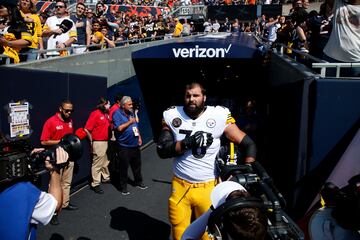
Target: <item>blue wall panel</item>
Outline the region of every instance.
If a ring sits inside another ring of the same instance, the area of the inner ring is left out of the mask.
[[[347,132],[360,118],[360,81],[353,80],[317,79],[312,87],[311,94],[312,101],[310,106],[312,107],[312,117],[308,120],[311,126],[311,153],[310,151],[308,170],[311,171],[316,167]]]

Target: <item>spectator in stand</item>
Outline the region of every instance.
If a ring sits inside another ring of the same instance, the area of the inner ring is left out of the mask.
[[[239,21],[237,18],[233,20],[235,21],[232,23],[232,28],[231,26],[232,32],[234,32],[235,33],[240,31],[240,26]]]
[[[290,40],[291,34],[292,29],[290,29],[289,21],[286,21],[286,20],[285,16],[281,16],[279,19],[279,22],[280,26],[277,31],[277,35],[276,42],[277,50],[280,50],[281,46],[280,44],[287,46],[287,44]]]
[[[89,47],[88,45],[88,50],[91,51],[101,50],[103,46],[104,40],[104,35],[100,32],[98,31],[91,35],[90,43],[91,42]]]
[[[221,30],[219,31],[224,32],[231,32],[231,23],[228,18],[227,16],[225,19],[225,20],[221,25]]]
[[[120,25],[116,24],[116,19],[112,14],[108,12],[108,6],[100,2],[96,3],[95,16],[99,21],[101,25],[107,25],[112,33],[114,30],[119,28],[119,26]]]
[[[91,173],[92,177],[91,188],[95,193],[99,194],[103,194],[104,192],[100,185],[101,182],[106,183],[110,183],[110,173],[108,168],[109,162],[107,155],[109,135],[110,125],[109,114],[110,102],[106,99],[102,97],[99,101],[94,111],[92,111],[87,121],[84,129],[90,142],[91,149],[92,153],[92,162]]]
[[[324,10],[321,10],[322,9],[324,9],[325,4],[321,4],[323,5],[320,7],[320,13],[314,10],[309,13],[308,27],[311,34],[310,33],[309,46],[309,51],[310,55],[317,57],[321,59],[323,58],[323,50],[329,38],[331,30],[331,24],[332,26],[331,20],[325,14]]]
[[[175,23],[172,17],[170,16],[169,16],[165,19],[166,23],[166,31],[167,29],[165,36],[165,38],[171,38],[174,32],[175,28]]]
[[[144,25],[147,38],[148,37],[149,37],[153,38],[154,36],[154,30],[155,22],[153,17],[150,12],[148,15],[144,17]]]
[[[39,15],[40,20],[41,24],[42,28],[43,27],[46,21],[50,16],[50,13],[47,11],[43,12],[42,11]],[[43,43],[44,44],[45,44],[44,40]],[[44,47],[45,49],[45,46]]]
[[[73,21],[66,15],[66,11],[67,5],[64,1],[57,1],[55,7],[56,15],[48,18],[44,26],[43,32],[43,36],[48,37],[47,45],[47,49],[62,49],[61,51],[55,51],[47,52],[46,55],[51,56],[64,56],[69,55],[69,52],[63,48],[70,47],[77,39],[77,32],[76,27]],[[58,26],[66,19],[67,21],[71,21],[72,25],[71,29],[65,32]]]
[[[295,0],[294,2],[294,6],[289,15],[291,16],[292,21],[294,25],[294,29],[292,34],[293,36],[293,43],[292,48],[299,50],[303,52],[308,53],[307,28],[308,13],[303,5],[303,4],[302,0]]]
[[[191,27],[186,18],[184,18],[183,21],[182,25],[183,27],[182,36],[187,36],[191,35]]]
[[[220,25],[217,19],[215,19],[213,24],[212,25],[212,32],[217,33],[219,32],[220,26]]]
[[[266,20],[266,16],[263,14],[259,20],[259,23],[261,34],[263,37],[264,38],[268,37],[267,36],[267,34],[265,26],[267,21]]]
[[[10,63],[16,63],[20,62],[18,53],[21,49],[30,45],[32,41],[32,37],[30,32],[27,26],[25,21],[21,15],[20,11],[17,6],[17,1],[7,0],[0,0],[0,17],[8,19],[7,26],[8,24],[7,33],[0,37],[0,54],[6,54],[10,59]],[[7,58],[0,59],[0,64],[6,64]]]
[[[212,26],[211,19],[209,19],[203,23],[204,31],[205,33],[209,33],[212,32]]]
[[[109,31],[108,27],[104,26],[101,29],[101,33],[103,34],[104,38],[104,44],[103,49],[109,48],[113,48],[115,47],[115,43],[114,42],[111,38],[114,38],[114,36],[109,36]]]
[[[44,124],[40,140],[42,145],[48,148],[55,145],[59,143],[62,138],[67,134],[71,134],[74,132],[73,127],[73,122],[71,116],[74,110],[72,102],[69,100],[63,100],[60,105],[58,112],[47,120]],[[74,163],[70,158],[68,165],[60,170],[61,185],[62,189],[63,195],[62,209],[69,210],[77,210],[78,207],[70,203],[70,190],[73,177]],[[55,213],[52,219],[51,218],[50,224],[55,225],[59,224],[58,218]]]
[[[77,3],[76,6],[76,12],[75,14],[71,14],[70,18],[75,24],[77,31],[77,41],[71,46],[75,47],[73,50],[74,53],[82,53],[86,51],[86,46],[90,44],[90,40],[91,30],[90,22],[88,22],[86,17],[85,14],[86,7],[84,3]]]
[[[93,35],[96,31],[97,32],[101,31],[101,27],[100,23],[96,18],[92,23],[92,29],[91,27],[92,33]]]
[[[329,40],[324,49],[324,60],[331,62],[337,62],[360,63],[360,0],[351,0],[347,1],[339,0],[328,0],[327,3],[328,7],[333,10],[334,18],[332,31]],[[360,67],[343,68],[341,76],[360,77]]]
[[[90,27],[90,34],[92,30],[92,24],[94,20],[94,13],[92,9],[91,8],[87,8],[86,11],[86,19]]]
[[[267,41],[271,47],[276,40],[277,38],[277,31],[281,26],[279,22],[280,17],[279,15],[276,19],[272,18],[273,17],[269,18],[269,22],[267,23],[266,23],[265,27],[266,27],[268,32]]]
[[[188,6],[192,4],[191,1],[192,0],[180,0],[180,5],[183,6]]]
[[[175,26],[174,32],[173,33],[173,37],[180,37],[183,30],[183,26],[180,22],[178,18],[174,18]]]
[[[154,37],[158,40],[163,39],[167,31],[167,27],[164,21],[163,17],[164,16],[160,14],[156,23],[155,22],[154,31]]]
[[[37,50],[43,50],[42,28],[39,16],[36,13],[36,6],[33,1],[34,0],[20,0],[19,4],[19,8],[24,19],[29,29],[32,34],[32,40],[31,45],[26,48],[22,48],[20,52],[22,53],[26,53],[26,55],[24,55],[20,56],[22,62],[23,61],[32,61],[37,59],[38,54]]]
[[[0,18],[0,35],[3,35],[5,33],[6,27],[7,23],[6,25],[6,19],[2,18]]]

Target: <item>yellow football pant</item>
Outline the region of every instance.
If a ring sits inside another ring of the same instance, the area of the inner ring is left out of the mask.
[[[172,191],[171,195],[169,199],[169,219],[172,226],[172,232],[174,240],[180,240],[183,233],[193,220],[199,217],[209,209],[211,205],[210,194],[213,189],[215,185],[215,180],[207,182],[195,183],[191,183],[182,179],[178,178],[174,176],[172,182]],[[207,233],[205,233],[202,238],[202,240],[209,240]]]

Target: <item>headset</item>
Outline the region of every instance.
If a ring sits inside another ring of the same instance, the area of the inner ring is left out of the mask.
[[[259,208],[262,212],[266,213],[266,208],[261,199],[254,197],[239,197],[231,200],[227,200],[222,204],[215,209],[212,205],[211,207],[213,210],[208,220],[207,231],[211,240],[235,240],[228,233],[225,228],[224,223],[224,219],[227,214],[234,209],[250,207],[253,208]]]

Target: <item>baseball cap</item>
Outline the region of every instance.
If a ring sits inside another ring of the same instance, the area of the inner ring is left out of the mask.
[[[226,199],[230,193],[236,190],[240,190],[245,191],[247,190],[240,184],[236,182],[232,181],[224,181],[215,186],[210,196],[210,197],[212,204],[213,207],[216,208],[222,204],[226,201]]]
[[[17,6],[18,2],[18,0],[0,0],[0,5],[7,6]]]

